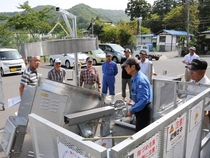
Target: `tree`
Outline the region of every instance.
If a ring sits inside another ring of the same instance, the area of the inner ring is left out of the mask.
[[[134,37],[132,29],[130,27],[129,23],[124,22],[120,22],[120,23],[117,27],[117,37],[120,45],[123,46],[128,45],[132,45],[133,41],[134,41]]]
[[[180,1],[168,0],[158,0],[160,1],[155,1],[153,6],[152,9],[152,14],[156,14],[160,16],[161,20],[163,19],[164,15],[166,15],[169,11],[170,13],[171,9],[175,8],[180,5]]]
[[[186,22],[185,22],[187,18],[186,19],[187,15],[183,14],[185,13],[184,11],[184,7],[182,6],[178,6],[178,7],[171,9],[172,10],[168,12],[163,19],[163,22],[165,26],[165,28],[169,29],[180,30],[186,30],[187,26],[186,28]]]
[[[163,23],[160,16],[157,14],[151,14],[150,17],[151,18],[149,18],[144,21],[144,25],[148,27],[149,29],[150,27],[151,32],[156,33],[163,29],[164,28],[162,24],[163,24]]]
[[[7,21],[5,26],[9,29],[15,31],[24,31],[30,34],[32,38],[36,41],[38,39],[36,38],[38,34],[43,34],[48,32],[52,28],[48,21],[47,20],[55,16],[54,14],[49,14],[49,13],[52,9],[52,7],[47,7],[39,11],[35,11],[28,5],[28,1],[21,5],[20,5],[19,9],[25,9],[23,13],[24,14],[19,14],[19,13],[11,17],[8,17],[4,20],[8,20]]]
[[[209,10],[210,4],[210,0],[199,0],[198,11],[199,9],[199,16],[200,24],[198,30],[200,32],[205,31],[210,29],[210,8]]]
[[[133,20],[136,18],[137,18],[141,17],[146,18],[150,15],[151,9],[151,4],[148,3],[144,0],[129,0],[129,2],[127,4],[127,9],[126,7],[125,12],[129,17],[130,15],[130,19]]]
[[[186,6],[179,6],[175,8],[174,8],[165,16],[163,20],[164,24],[167,29],[182,30],[187,31],[187,26],[188,24],[187,19]],[[197,5],[192,5],[190,6],[189,15],[190,15],[189,20],[190,18],[189,27],[189,32],[195,34],[197,31],[199,23],[198,14],[198,12]]]
[[[103,31],[103,35],[101,37],[101,42],[104,43],[108,42],[111,43],[118,43],[117,40],[117,27],[115,25],[111,24],[104,24]]]
[[[99,41],[101,38],[101,36],[103,32],[103,25],[98,17],[96,17],[95,21],[94,19],[94,24],[93,28],[94,30],[94,34],[98,37]]]

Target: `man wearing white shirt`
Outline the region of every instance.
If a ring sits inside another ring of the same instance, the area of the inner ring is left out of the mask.
[[[141,50],[140,53],[140,63],[139,63],[141,68],[140,71],[143,72],[148,78],[149,66],[151,64],[153,63],[146,58],[147,56],[147,52],[145,50]],[[154,68],[152,65],[152,75],[156,75],[155,76],[157,75],[154,70]]]
[[[189,71],[190,73],[191,82],[195,83],[196,84],[200,84],[198,83],[210,85],[210,81],[208,77],[206,75],[206,70],[208,65],[207,62],[201,59],[194,59],[193,61],[192,59],[191,65],[185,66]],[[188,91],[193,92],[201,93],[203,91],[208,88],[208,87],[200,85],[201,86],[195,86],[191,85],[188,87]],[[208,129],[209,123],[209,113],[210,115],[209,111],[205,111],[205,114],[203,122],[203,127],[204,129]],[[185,101],[187,101],[194,97],[194,95],[187,95],[187,97]]]
[[[192,46],[192,47],[189,48],[189,53],[185,55],[182,61],[182,63],[184,63],[186,65],[190,65],[193,59],[199,59],[199,56],[195,53],[196,49],[196,48]],[[190,81],[190,73],[187,68],[185,71],[185,81],[188,82]]]

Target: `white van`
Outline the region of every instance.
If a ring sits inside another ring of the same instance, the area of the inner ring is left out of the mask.
[[[4,48],[0,48],[0,66],[1,76],[4,76],[5,74],[22,73],[26,68],[26,66],[24,60],[23,60],[21,55],[19,54],[18,50],[14,49]]]

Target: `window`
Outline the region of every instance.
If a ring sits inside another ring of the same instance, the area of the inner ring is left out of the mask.
[[[166,36],[160,36],[159,39],[160,42],[165,42],[165,40]]]

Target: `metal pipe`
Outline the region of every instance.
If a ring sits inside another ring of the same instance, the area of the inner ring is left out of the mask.
[[[116,120],[115,119],[115,124],[117,124],[131,128],[135,129],[137,127],[135,125],[121,121],[120,119]]]

